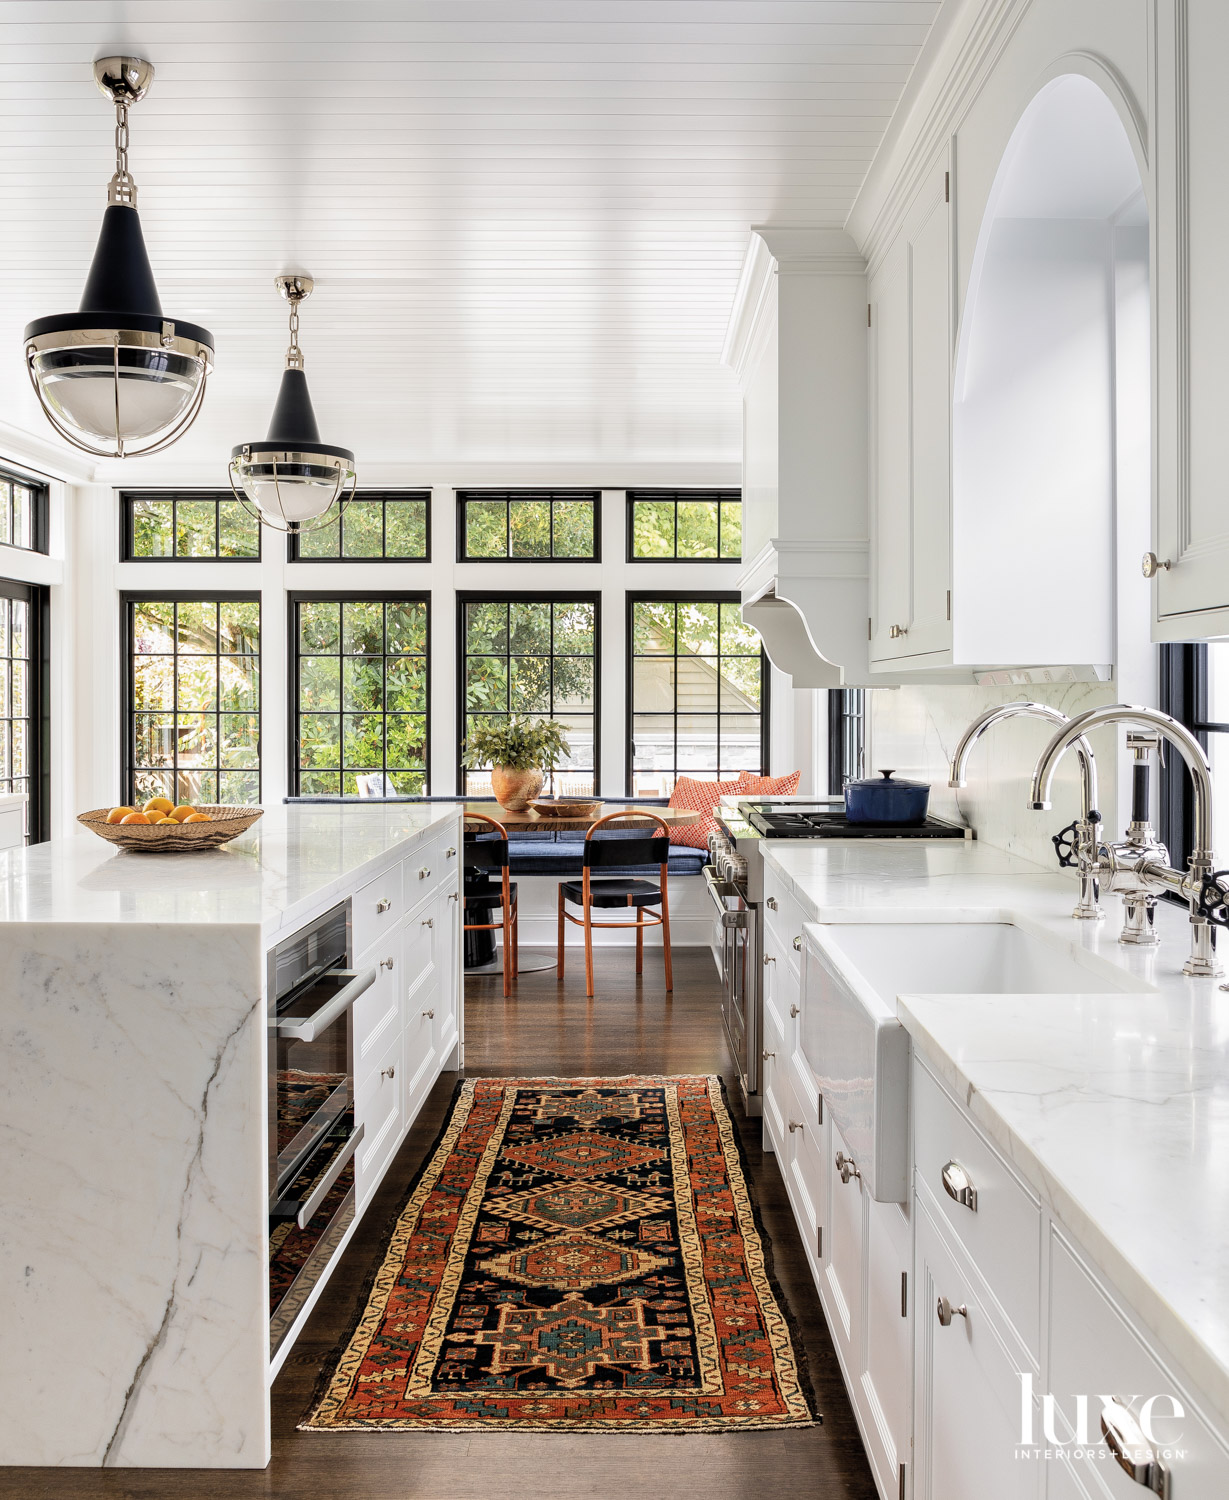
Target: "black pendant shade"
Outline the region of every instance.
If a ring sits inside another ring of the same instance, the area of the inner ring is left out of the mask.
[[[353,464],[354,452],[332,444],[322,444],[305,373],[301,368],[286,368],[283,373],[267,436],[264,442],[237,445],[232,451],[232,459],[238,459],[246,452],[257,458],[263,450],[334,455]]]

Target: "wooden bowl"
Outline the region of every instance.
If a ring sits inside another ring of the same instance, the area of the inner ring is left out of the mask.
[[[553,797],[535,799],[531,805],[542,817],[564,817],[577,818],[598,815],[603,805],[602,800],[582,797]]]
[[[110,808],[97,809],[78,815],[78,822],[109,842],[132,852],[181,853],[221,847],[253,825],[264,814],[261,808],[221,805],[200,805],[197,810],[210,816],[210,822],[171,825],[110,824],[106,821]]]

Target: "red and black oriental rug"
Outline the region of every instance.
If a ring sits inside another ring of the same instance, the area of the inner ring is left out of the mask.
[[[323,1376],[303,1429],[732,1431],[810,1425],[814,1419],[784,1313],[773,1290],[720,1080],[714,1076],[622,1079],[475,1079],[460,1085],[446,1128],[393,1226],[355,1327]]]

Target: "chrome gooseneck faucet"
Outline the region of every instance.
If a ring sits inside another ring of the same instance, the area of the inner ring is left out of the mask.
[[[1039,758],[1032,779],[1029,807],[1048,810],[1051,785],[1059,760],[1085,732],[1114,723],[1131,727],[1127,742],[1134,758],[1133,810],[1124,842],[1097,844],[1097,866],[1108,891],[1122,895],[1126,906],[1122,943],[1152,945],[1158,941],[1153,928],[1155,901],[1162,892],[1173,891],[1189,900],[1192,950],[1182,969],[1187,975],[1216,975],[1223,971],[1216,964],[1213,925],[1229,925],[1229,890],[1214,871],[1211,846],[1212,794],[1210,764],[1197,739],[1178,721],[1156,710],[1132,705],[1113,705],[1089,711],[1072,719],[1053,736]],[[1186,872],[1172,868],[1166,848],[1156,837],[1148,820],[1148,760],[1161,739],[1169,741],[1182,757],[1193,779],[1194,845]]]
[[[1076,919],[1094,920],[1100,918],[1097,854],[1100,824],[1096,767],[1093,752],[1087,740],[1079,735],[1075,741],[1081,777],[1081,812],[1079,818],[1052,838],[1061,864],[1079,866],[1079,898],[1072,915]],[[1036,718],[1065,727],[1071,720],[1059,710],[1041,703],[1023,701],[998,706],[982,714],[968,726],[957,745],[950,763],[949,787],[958,788],[966,785],[965,772],[970,752],[982,735],[995,723],[1017,716]]]

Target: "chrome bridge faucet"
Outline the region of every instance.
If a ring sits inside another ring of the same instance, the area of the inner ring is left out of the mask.
[[[1095,760],[1090,744],[1081,734],[1069,742],[1076,746],[1081,778],[1081,816],[1052,838],[1061,866],[1077,865],[1079,870],[1079,897],[1072,915],[1075,919],[1096,920],[1103,915],[1099,903],[1097,849],[1100,827],[1100,814],[1097,810],[1098,787]],[[949,787],[960,788],[966,785],[965,772],[970,752],[982,735],[995,723],[1017,716],[1038,718],[1064,727],[1071,721],[1060,710],[1041,703],[1022,701],[998,706],[982,714],[968,726],[957,745],[950,763]]]
[[[1032,779],[1029,807],[1048,810],[1052,779],[1061,757],[1088,731],[1111,724],[1129,725],[1127,744],[1134,758],[1132,815],[1123,842],[1097,843],[1096,864],[1108,891],[1123,896],[1125,910],[1122,943],[1151,946],[1159,941],[1154,929],[1155,902],[1160,894],[1173,891],[1189,901],[1192,950],[1182,969],[1188,975],[1214,976],[1222,972],[1216,963],[1214,926],[1229,926],[1229,872],[1214,872],[1211,847],[1212,787],[1209,760],[1196,738],[1178,721],[1156,710],[1132,705],[1113,705],[1089,711],[1072,719],[1053,736],[1039,758]],[[1150,756],[1162,740],[1169,741],[1183,758],[1192,779],[1194,798],[1194,847],[1185,873],[1170,866],[1168,851],[1155,834],[1148,820]]]

